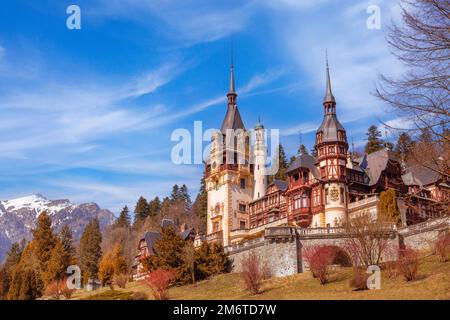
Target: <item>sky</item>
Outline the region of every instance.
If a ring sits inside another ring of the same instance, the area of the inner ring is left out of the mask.
[[[265,127],[279,129],[288,156],[295,155],[301,142],[311,149],[314,143],[314,133],[323,118],[322,102],[325,92],[325,50],[328,54],[333,92],[337,102],[337,113],[356,149],[364,147],[367,128],[382,121],[397,125],[404,122],[372,95],[380,74],[399,76],[405,69],[391,53],[385,39],[388,24],[399,19],[399,8],[395,0],[250,0],[246,1],[168,0],[52,0],[31,1],[20,0],[1,4],[0,13],[0,200],[40,193],[50,199],[67,198],[76,203],[95,202],[117,214],[125,204],[132,208],[141,194],[148,199],[169,195],[173,184],[187,184],[193,199],[198,191],[203,165],[176,165],[171,160],[171,151],[177,142],[171,141],[172,132],[180,128],[193,132],[194,121],[202,121],[203,130],[220,127],[226,111],[226,94],[229,86],[230,48],[233,44],[235,77],[239,108],[246,128],[253,128],[259,116]],[[68,5],[79,5],[82,29],[69,30],[66,25]],[[366,8],[374,4],[380,9],[381,29],[368,29],[366,23],[371,14]]]

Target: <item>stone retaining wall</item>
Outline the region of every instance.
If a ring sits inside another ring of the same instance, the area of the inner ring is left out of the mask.
[[[309,270],[308,266],[305,262],[303,256],[303,251],[306,247],[321,245],[333,245],[344,247],[349,236],[342,228],[314,229],[309,230],[303,229],[298,229],[291,227],[274,227],[265,230],[265,236],[260,238],[251,240],[242,244],[238,244],[232,245],[226,248],[231,262],[232,272],[240,272],[242,261],[250,252],[255,252],[272,276],[286,276]],[[450,224],[450,218],[441,218],[423,224],[409,227],[398,230],[393,229],[389,231],[388,241],[390,246],[395,248],[401,245],[420,250],[429,248],[438,238],[443,233],[448,232]],[[386,255],[382,257],[382,262],[396,259],[396,257],[391,255]]]

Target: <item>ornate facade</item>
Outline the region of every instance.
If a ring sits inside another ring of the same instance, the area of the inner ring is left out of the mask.
[[[275,180],[268,185],[266,167],[267,151],[264,126],[258,121],[253,131],[253,144],[250,144],[252,133],[245,128],[237,104],[237,95],[234,84],[234,68],[232,63],[231,70],[227,111],[220,130],[214,134],[209,158],[205,163],[205,181],[208,194],[207,241],[220,241],[226,246],[257,236],[268,227],[287,225],[293,225],[303,228],[318,228],[339,227],[350,215],[368,212],[377,215],[378,193],[392,187],[402,194],[414,191],[416,181],[413,177],[413,173],[407,172],[395,158],[391,151],[384,149],[356,159],[350,154],[345,127],[338,121],[336,100],[332,92],[328,60],[326,67],[326,91],[323,103],[323,120],[316,132],[315,143],[316,157],[306,154],[298,155],[288,168],[286,181]],[[448,194],[449,186],[437,179],[429,184],[434,189],[429,191],[430,196],[442,197],[442,192]]]

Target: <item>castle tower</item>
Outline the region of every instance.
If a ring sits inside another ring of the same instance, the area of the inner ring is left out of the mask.
[[[249,219],[247,211],[247,204],[253,199],[253,175],[250,169],[250,140],[249,133],[245,128],[237,106],[237,94],[235,90],[233,58],[231,59],[230,78],[230,84],[227,96],[227,111],[220,130],[214,133],[209,161],[206,163],[205,181],[208,195],[207,234],[207,241],[220,241],[225,247],[233,242],[232,231],[249,228]]]
[[[267,147],[265,143],[265,130],[263,125],[262,125],[259,120],[255,127],[255,131],[254,158],[254,192],[253,199],[255,200],[260,198],[264,196],[266,191],[267,186],[267,182],[266,169],[265,167],[267,158]]]
[[[319,218],[317,214],[313,219],[313,226],[317,221],[319,226],[325,227],[328,226],[332,227],[337,226],[346,220],[347,214],[347,201],[346,197],[347,193],[346,180],[346,167],[348,148],[346,133],[344,128],[337,119],[336,110],[336,102],[331,89],[330,74],[327,57],[326,66],[326,92],[323,104],[324,108],[324,117],[321,125],[316,133],[317,163],[323,183],[323,196],[325,211]]]

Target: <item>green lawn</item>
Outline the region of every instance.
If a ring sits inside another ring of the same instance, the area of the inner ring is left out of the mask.
[[[352,274],[351,268],[343,268],[332,273],[331,282],[322,286],[309,272],[286,277],[269,279],[264,282],[262,293],[255,296],[249,294],[244,290],[244,286],[239,274],[223,274],[198,283],[194,286],[190,285],[170,288],[170,299],[197,299],[201,300],[224,299],[288,299],[292,300],[311,299],[435,299],[450,299],[450,262],[444,263],[438,262],[435,255],[422,259],[417,280],[410,282],[405,282],[401,275],[393,279],[386,278],[382,270],[381,290],[352,291],[349,286],[349,280]],[[146,292],[152,299],[151,290],[142,283],[135,282],[127,284],[126,289],[119,289],[111,295],[110,288],[103,288],[94,293],[90,292],[79,291],[74,295],[74,299],[98,299],[108,297],[114,299],[129,298],[133,292]]]

